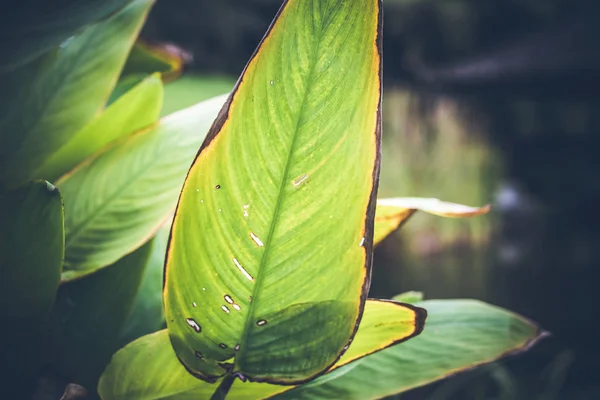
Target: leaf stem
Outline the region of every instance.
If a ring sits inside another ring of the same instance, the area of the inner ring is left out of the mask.
[[[235,376],[231,374],[227,374],[223,380],[220,383],[216,391],[212,395],[210,400],[224,400],[229,392],[235,379]]]

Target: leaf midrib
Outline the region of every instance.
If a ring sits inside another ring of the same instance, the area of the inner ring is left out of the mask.
[[[307,85],[300,104],[296,124],[288,153],[285,167],[282,176],[277,196],[277,200],[272,215],[268,235],[265,242],[265,249],[263,252],[257,273],[256,280],[252,293],[252,297],[253,301],[249,304],[249,310],[248,315],[245,321],[240,341],[240,351],[239,355],[235,357],[235,366],[239,369],[238,358],[242,358],[247,353],[247,339],[249,335],[250,328],[255,318],[255,305],[258,298],[257,296],[262,286],[263,278],[263,271],[267,264],[269,254],[272,247],[272,242],[275,229],[278,224],[280,211],[283,200],[287,178],[291,168],[291,162],[296,146],[301,118],[304,113],[308,95],[312,86],[313,78],[318,60],[319,51],[322,43],[323,25],[323,18],[322,11],[319,6],[319,14],[321,17],[321,27],[315,37],[317,43],[312,58],[314,60],[311,64],[309,72],[307,76]],[[313,16],[313,27],[315,22]]]

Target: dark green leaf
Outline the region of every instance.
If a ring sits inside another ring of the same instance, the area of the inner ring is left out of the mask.
[[[144,335],[152,333],[165,328],[165,323],[162,294],[164,263],[167,244],[171,223],[170,219],[158,232],[154,239],[154,244],[141,286],[135,301],[133,309],[123,333],[122,343],[126,344]]]
[[[16,68],[34,59],[57,46],[62,42],[77,34],[88,25],[108,17],[132,1],[133,0],[87,0],[83,2],[78,0],[20,0],[4,5],[0,14],[0,73]]]
[[[75,382],[93,390],[101,373],[118,347],[120,335],[134,303],[152,247],[151,241],[134,252],[126,256],[114,264],[91,276],[61,286],[56,304],[53,310],[53,366],[71,382]]]
[[[63,208],[60,194],[55,187],[44,181],[36,181],[12,192],[0,193],[0,312],[1,318],[34,319],[44,316],[51,309],[59,285],[64,253],[64,239]]]
[[[153,1],[149,0],[135,0],[128,6],[107,20],[91,26],[56,49],[24,67],[10,73],[0,74],[0,86],[4,89],[0,100],[0,183],[11,187],[39,176],[36,172],[48,158],[102,111],[110,94],[135,38]]]

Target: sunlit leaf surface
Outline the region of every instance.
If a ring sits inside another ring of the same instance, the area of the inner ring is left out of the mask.
[[[165,301],[167,325],[176,353],[189,370],[202,379],[215,380],[229,371],[256,381],[294,383],[310,379],[334,364],[354,333],[367,295],[371,260],[372,228],[379,165],[380,119],[380,97],[379,0],[361,0],[342,2],[335,0],[305,1],[291,0],[286,2],[216,121],[188,175],[175,216],[166,267]]]
[[[66,254],[62,279],[68,281],[91,273],[114,262],[143,244],[156,233],[173,211],[187,171],[199,146],[225,99],[218,97],[164,118],[155,126],[134,135],[86,161],[56,183],[63,194],[65,204]]]

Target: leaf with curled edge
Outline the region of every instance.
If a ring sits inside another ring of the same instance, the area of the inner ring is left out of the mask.
[[[422,211],[434,215],[451,218],[464,218],[487,214],[490,210],[492,206],[488,205],[481,207],[470,207],[459,204],[447,202],[432,198],[426,198],[407,197],[403,198],[392,198],[378,199],[377,204],[375,220],[374,244],[378,244],[388,236],[399,228],[411,217],[418,211]]]

